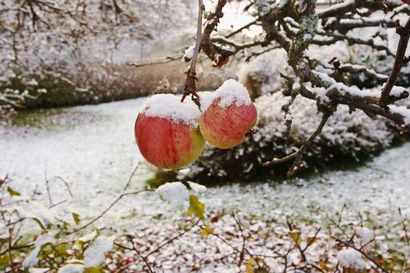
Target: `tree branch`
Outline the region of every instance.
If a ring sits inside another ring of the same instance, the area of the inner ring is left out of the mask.
[[[393,67],[390,75],[382,91],[380,99],[380,105],[385,106],[390,103],[389,98],[390,93],[399,75],[401,69],[403,65],[406,51],[410,35],[410,18],[409,18],[404,28],[397,24],[397,32],[400,36],[399,42],[395,59]]]

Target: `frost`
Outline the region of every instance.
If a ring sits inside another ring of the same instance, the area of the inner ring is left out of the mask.
[[[248,105],[252,103],[248,92],[246,88],[239,82],[233,79],[229,79],[224,82],[215,92],[215,99],[220,98],[219,106],[223,108],[227,108],[229,106],[234,103],[238,106],[244,105]]]
[[[91,267],[96,267],[103,263],[105,260],[105,254],[110,251],[113,247],[114,238],[99,237],[88,247],[84,253],[84,265],[86,268]]]
[[[366,268],[366,264],[363,258],[361,253],[353,249],[349,248],[340,251],[337,256],[339,263],[341,267],[346,268],[358,270],[362,270]]]
[[[183,183],[179,182],[171,182],[160,186],[156,191],[158,192],[163,199],[170,203],[171,209],[179,209],[185,207],[188,201],[189,196],[193,193],[202,193],[206,191],[206,187],[192,182],[187,182],[191,188],[191,190],[186,187]]]
[[[194,126],[198,125],[197,124],[197,120],[201,113],[197,107],[191,102],[187,101],[183,103],[181,102],[179,97],[171,94],[159,94],[152,96],[145,101],[142,112],[147,116],[157,117],[168,118],[176,122],[179,122]]]
[[[58,270],[58,273],[83,273],[84,271],[84,266],[82,265],[68,264],[70,265],[66,265]]]
[[[47,243],[53,243],[56,241],[55,240],[51,234],[47,233],[46,233],[38,236],[38,237],[34,244],[34,248],[31,253],[27,256],[23,262],[23,266],[27,268],[32,266],[35,265],[38,261],[38,255],[40,251],[42,246]]]

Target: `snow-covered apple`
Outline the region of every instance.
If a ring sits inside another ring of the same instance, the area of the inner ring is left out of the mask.
[[[154,95],[145,102],[143,109],[138,115],[135,124],[135,136],[137,144],[141,153],[146,160],[157,167],[171,169],[179,168],[192,162],[200,155],[204,147],[205,141],[198,129],[198,119],[200,115],[200,111],[191,103],[181,103],[179,98],[170,94],[161,94],[159,95]]]
[[[257,110],[251,100],[248,92],[242,84],[231,79],[226,81],[216,90],[213,98],[210,98],[208,94],[201,102],[203,112],[199,120],[199,124],[200,130],[204,138],[211,144],[219,148],[228,149],[240,144],[245,140],[247,132],[255,125],[257,116]]]

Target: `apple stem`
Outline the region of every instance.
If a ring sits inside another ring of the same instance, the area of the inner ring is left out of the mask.
[[[196,42],[194,52],[189,69],[186,73],[187,74],[186,85],[185,83],[184,93],[182,97],[181,102],[183,102],[188,95],[190,95],[195,104],[200,108],[200,104],[199,95],[195,92],[197,92],[196,81],[197,81],[196,72],[196,66],[199,53],[201,48],[202,36],[202,22],[203,12],[205,8],[202,0],[198,0],[198,16],[197,25]]]

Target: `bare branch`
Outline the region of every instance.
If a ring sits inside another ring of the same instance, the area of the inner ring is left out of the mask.
[[[195,104],[200,108],[200,102],[199,97],[197,93],[196,80],[197,82],[196,71],[196,67],[198,55],[201,48],[202,38],[202,18],[204,9],[203,0],[198,0],[198,6],[199,4],[198,10],[197,29],[196,42],[193,55],[190,66],[189,70],[186,72],[187,76],[183,95],[181,99],[182,103],[188,95],[190,95]]]
[[[396,55],[394,64],[390,75],[382,91],[380,99],[380,105],[386,106],[389,102],[389,96],[392,89],[397,79],[404,62],[405,55],[410,35],[410,18],[409,18],[404,28],[398,24],[397,28],[397,32],[400,36],[399,42]]]

